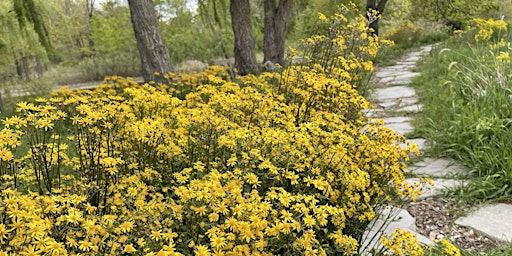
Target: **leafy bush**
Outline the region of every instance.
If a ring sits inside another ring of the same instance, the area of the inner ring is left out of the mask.
[[[419,38],[421,37],[424,32],[422,28],[417,27],[410,23],[405,23],[395,27],[386,33],[383,37],[394,42],[396,46],[397,44],[404,48],[407,48],[417,43]]]
[[[2,183],[0,206],[0,239],[2,252],[12,254],[70,254],[219,255],[333,255],[358,253],[364,230],[382,206],[418,195],[418,190],[404,181],[405,162],[416,149],[415,145],[401,146],[405,138],[386,128],[378,120],[366,120],[362,111],[370,106],[357,92],[362,63],[323,66],[312,61],[303,67],[291,66],[279,74],[265,73],[260,76],[232,77],[226,69],[213,67],[203,72],[190,74],[166,74],[171,86],[140,85],[129,79],[110,77],[99,88],[89,91],[59,90],[50,97],[37,99],[35,103],[18,103],[19,116],[8,117],[0,134],[0,168]],[[335,32],[334,44],[342,50],[346,41]],[[353,29],[365,29],[364,25],[354,24]],[[378,46],[370,44],[362,53]],[[26,144],[29,150],[22,150],[21,143]]]
[[[500,21],[479,20],[480,24],[477,29],[457,35],[454,39],[449,41],[450,48],[444,48],[432,54],[432,62],[424,72],[429,81],[428,86],[423,88],[426,104],[425,112],[431,121],[427,126],[436,142],[438,150],[461,161],[473,170],[474,175],[478,177],[460,191],[466,200],[487,200],[508,197],[512,194],[512,164],[509,145],[512,141],[510,130],[512,123],[512,116],[510,100],[512,93],[510,53],[512,49],[507,39],[499,37],[506,36],[504,23]],[[433,77],[437,78],[437,82],[432,83]]]

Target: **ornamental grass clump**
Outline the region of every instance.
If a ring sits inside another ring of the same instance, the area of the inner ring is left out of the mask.
[[[382,207],[418,195],[416,187],[406,183],[404,173],[409,155],[417,150],[413,144],[402,147],[406,139],[374,120],[367,120],[361,111],[371,106],[357,91],[358,84],[372,68],[371,58],[378,48],[377,41],[366,38],[364,17],[349,23],[340,13],[328,20],[333,26],[328,38],[306,40],[310,45],[324,40],[319,49],[306,56],[307,63],[283,68],[281,73],[265,73],[259,76],[234,77],[218,66],[196,74],[167,74],[170,86],[140,85],[129,79],[111,76],[97,89],[86,91],[58,90],[48,99],[18,104],[19,115],[4,120],[1,163],[2,183],[0,206],[0,252],[5,255],[49,254],[54,255],[293,255],[350,255],[359,253],[364,230]],[[357,32],[355,38],[345,38],[344,28]],[[316,53],[332,56],[315,64]],[[320,51],[330,39],[333,49]],[[348,49],[358,49],[355,56]],[[28,151],[19,145],[28,144]],[[324,62],[335,57],[335,62]]]
[[[427,120],[437,120],[428,124],[437,148],[446,155],[459,160],[463,164],[469,167],[472,178],[464,187],[459,187],[456,191],[462,201],[484,201],[510,198],[512,194],[512,162],[510,156],[511,152],[509,146],[512,142],[512,134],[510,130],[512,126],[512,106],[511,102],[512,92],[512,68],[510,57],[512,50],[510,43],[510,32],[507,23],[502,20],[492,20],[474,19],[476,29],[462,32],[458,35],[457,42],[451,41],[452,47],[439,50],[433,57],[432,65],[435,70],[435,76],[439,81],[428,86],[432,92],[426,93],[430,102],[426,104],[425,112],[429,115]],[[450,106],[448,110],[438,106]]]

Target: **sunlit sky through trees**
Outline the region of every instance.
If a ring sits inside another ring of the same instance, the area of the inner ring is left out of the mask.
[[[117,2],[121,5],[127,6],[128,4],[128,0],[95,0],[95,4],[94,2],[96,8],[101,8],[103,3],[110,2],[112,1]],[[196,10],[197,8],[197,0],[187,0],[187,7],[191,10]],[[172,3],[172,0],[171,1]]]

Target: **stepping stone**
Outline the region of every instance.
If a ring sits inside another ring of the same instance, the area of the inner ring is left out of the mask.
[[[409,72],[407,73],[396,77],[397,80],[408,79],[410,80],[411,79],[420,75],[422,73],[414,72]]]
[[[392,85],[407,84],[411,83],[413,78],[419,75],[419,73],[412,72],[408,72],[408,73],[396,76],[394,79],[388,82],[388,85]]]
[[[395,77],[393,76],[385,76],[387,77],[382,77],[379,81],[380,83],[387,84],[393,81],[394,81]]]
[[[392,99],[398,99],[410,97],[414,97],[416,94],[415,90],[413,88],[405,86],[392,86],[394,87],[383,88],[379,88],[375,90],[375,95],[378,101],[384,101]]]
[[[432,50],[433,46],[434,45],[428,45],[420,47],[422,52],[424,53],[426,52],[430,52]]]
[[[416,145],[418,148],[420,152],[420,154],[424,152],[426,149],[426,140],[422,138],[415,138],[417,139],[412,139],[406,140],[409,142]],[[405,147],[406,146],[405,142],[402,146],[403,147]]]
[[[416,61],[397,61],[396,63],[397,65],[401,65],[414,66],[416,63]]]
[[[401,68],[391,69],[385,69],[378,71],[374,73],[375,77],[380,78],[394,78],[398,76],[402,76],[412,73],[409,71],[403,69],[408,69],[404,67],[399,67]]]
[[[364,109],[366,110],[362,110],[362,111],[365,116],[369,118],[373,118],[377,116],[378,116],[384,112],[380,109]]]
[[[400,123],[389,123],[388,125],[386,122],[384,126],[393,130],[397,133],[403,135],[404,135],[413,131],[414,131],[414,127],[408,122],[404,122]]]
[[[465,173],[466,169],[462,166],[458,164],[453,160],[444,158],[438,159],[432,159],[428,158],[407,168],[414,174],[422,176],[433,177],[444,177],[456,175]]]
[[[385,124],[398,123],[402,123],[411,121],[411,118],[409,117],[386,117],[388,118],[383,118]]]
[[[423,110],[423,105],[421,104],[413,104],[415,105],[411,105],[398,109],[399,112],[416,113],[421,112],[422,108]]]
[[[417,103],[418,99],[417,97],[408,97],[410,98],[405,98],[401,100],[401,106],[405,106],[412,105]]]
[[[455,187],[463,184],[464,183],[459,180],[447,179],[431,179],[434,184],[434,186],[433,186],[428,183],[423,184],[422,189],[421,188],[422,195],[418,196],[416,200],[421,200],[442,195],[443,195],[443,189],[453,188]],[[405,180],[411,185],[414,184],[419,184],[421,179],[417,178],[410,178]]]
[[[420,59],[420,54],[422,53],[417,53],[419,54],[412,54],[408,56],[404,59],[404,61],[409,62],[415,62],[415,63],[419,61]]]
[[[377,104],[377,107],[384,108],[384,109],[388,109],[392,108],[399,107],[400,103],[399,101],[391,101],[389,102],[384,102]]]
[[[512,242],[512,204],[502,204],[489,205],[482,207],[468,216],[457,219],[455,224],[471,228],[485,235],[494,240],[506,242]]]
[[[411,216],[407,210],[389,206],[383,209],[371,223],[368,226],[363,235],[360,254],[363,255],[371,255],[369,251],[373,248],[379,249],[384,247],[380,241],[382,236],[390,236],[392,232],[396,232],[396,228],[399,228],[403,231],[407,231],[416,236],[420,243],[428,245],[432,245],[434,243],[426,237],[421,235],[416,232],[415,218]]]

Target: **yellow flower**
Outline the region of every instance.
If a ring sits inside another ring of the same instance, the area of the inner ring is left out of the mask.
[[[207,246],[201,245],[197,245],[194,251],[194,255],[197,256],[209,256],[211,255],[210,251]]]
[[[456,247],[449,241],[445,239],[441,239],[441,243],[444,248],[445,253],[450,256],[459,256],[461,255],[460,250]]]
[[[131,243],[129,244],[128,244],[124,247],[123,252],[128,253],[132,253],[137,252],[137,251]]]
[[[2,222],[2,224],[0,224],[0,242],[4,242],[2,241],[7,238],[8,233],[12,231],[13,229],[8,230],[8,228],[7,230],[5,226]]]
[[[159,241],[162,235],[160,231],[158,230],[156,231],[151,231],[150,237],[152,240]]]
[[[213,247],[215,250],[219,250],[226,246],[226,242],[224,237],[218,236],[217,235],[213,235],[210,239],[210,243]]]
[[[83,251],[87,251],[86,252],[90,251],[93,245],[89,240],[85,239],[86,240],[82,240],[78,242],[78,248]]]
[[[126,232],[130,232],[130,230],[134,227],[134,223],[131,221],[126,221],[122,223],[119,227],[121,231],[121,232],[126,233]]]
[[[316,224],[316,220],[310,215],[305,215],[307,216],[303,217],[303,221],[306,226],[307,227],[311,227],[315,225]]]

